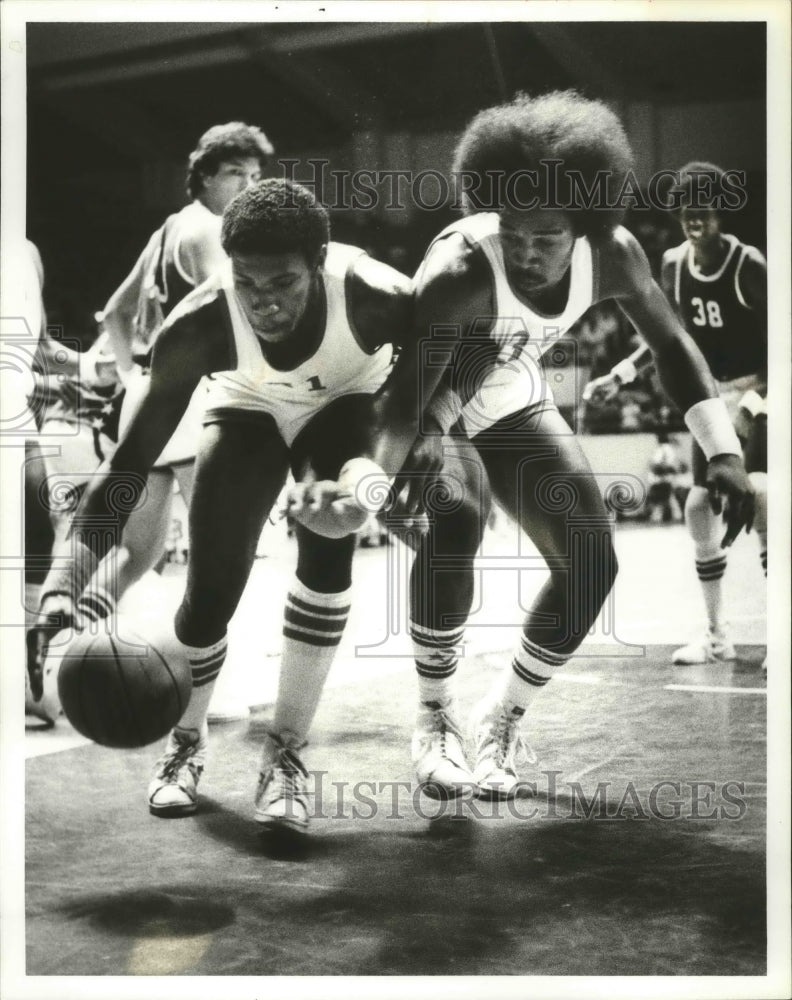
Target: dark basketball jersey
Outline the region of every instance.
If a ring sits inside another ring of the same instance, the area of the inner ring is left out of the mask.
[[[206,257],[221,266],[225,258],[220,245],[221,220],[197,200],[180,211],[168,217],[163,225],[151,237],[144,252],[144,273],[135,325],[136,353],[143,356],[147,354],[164,320],[178,303],[208,276],[195,273],[194,262],[184,256],[182,245],[196,238],[203,244]]]
[[[666,259],[674,264],[674,296],[686,330],[691,335],[702,352],[715,378],[719,381],[727,381],[750,374],[765,374],[767,365],[767,332],[762,319],[747,304],[740,287],[740,273],[747,253],[758,254],[757,250],[740,243],[734,236],[723,234],[729,246],[725,261],[714,274],[703,274],[695,265],[692,246],[687,242],[667,252]]]

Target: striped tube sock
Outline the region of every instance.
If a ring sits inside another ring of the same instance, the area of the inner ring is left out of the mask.
[[[96,586],[87,588],[78,600],[76,607],[79,617],[88,625],[92,624],[109,617],[116,611],[116,602],[114,598],[108,591],[101,587]]]
[[[722,615],[722,580],[727,564],[727,557],[725,553],[705,558],[699,557],[698,552],[695,563],[696,570],[701,586],[706,608],[710,630],[717,634],[722,633],[724,626]]]
[[[191,697],[187,709],[178,724],[179,729],[194,729],[200,731],[205,721],[216,680],[225,661],[227,649],[227,636],[224,635],[219,641],[207,647],[194,647],[181,644],[182,653],[187,657],[191,670],[193,687]]]
[[[437,702],[444,706],[454,698],[454,682],[460,646],[464,631],[462,627],[446,630],[428,628],[411,621],[410,629],[418,678],[419,698],[422,703]]]
[[[567,662],[570,654],[559,654],[546,649],[533,642],[522,634],[520,646],[513,659],[510,670],[504,672],[499,697],[508,713],[513,713],[517,709],[520,715],[525,711],[534,697],[550,680],[555,669]]]
[[[287,596],[284,618],[282,658],[273,724],[273,732],[280,734],[287,731],[301,741],[305,740],[319,703],[325,682],[343,634],[350,609],[351,589],[338,593],[322,593],[311,590],[295,577]]]

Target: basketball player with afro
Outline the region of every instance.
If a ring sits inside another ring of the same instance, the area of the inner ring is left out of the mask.
[[[757,248],[743,243],[722,229],[725,209],[734,204],[734,192],[724,185],[724,170],[707,162],[691,162],[678,171],[678,181],[671,191],[672,204],[679,208],[679,221],[686,241],[664,253],[661,276],[663,290],[709,365],[743,448],[745,462],[756,496],[755,526],[764,573],[767,568],[767,275],[765,258]],[[736,656],[724,619],[722,584],[728,556],[719,543],[717,516],[712,507],[705,482],[707,463],[701,448],[694,442],[692,463],[694,483],[685,503],[685,520],[694,545],[695,565],[707,612],[708,628],[704,636],[673,652],[673,663],[684,664],[730,661]],[[609,399],[652,362],[651,352],[644,346],[587,387],[585,397],[594,401]]]
[[[310,192],[285,180],[261,181],[234,199],[223,214],[222,246],[230,258],[228,267],[181,302],[166,319],[154,347],[149,385],[113,457],[87,491],[74,516],[64,570],[53,570],[43,587],[40,624],[58,617],[74,622],[76,601],[97,560],[105,556],[108,541],[90,527],[116,514],[112,493],[121,484],[138,497],[147,475],[183,415],[200,379],[212,373],[190,512],[190,554],[185,595],[174,622],[180,652],[191,664],[193,688],[189,706],[171,735],[148,790],[150,811],[165,817],[193,812],[207,748],[206,715],[212,690],[226,654],[226,628],[246,584],[264,522],[291,472],[302,486],[291,502],[297,525],[298,561],[286,603],[279,688],[271,730],[265,738],[255,813],[259,825],[305,829],[308,823],[307,774],[299,756],[348,617],[355,530],[367,516],[353,498],[368,477],[381,485],[384,459],[370,433],[392,393],[403,457],[410,451],[419,418],[406,402],[415,395],[415,351],[406,341],[414,332],[412,285],[408,278],[353,247],[329,241],[329,217]],[[311,483],[343,481],[347,491],[332,506],[316,502]],[[391,365],[393,343],[405,347],[397,365]]]
[[[454,169],[466,198],[467,217],[448,226],[431,244],[416,277],[416,319],[420,338],[439,344],[438,334],[457,330],[458,343],[444,377],[446,410],[441,427],[469,439],[486,469],[492,494],[532,540],[546,561],[549,575],[528,612],[514,656],[472,715],[470,729],[474,749],[473,776],[482,797],[514,796],[518,784],[515,762],[523,716],[556,670],[566,663],[590,630],[614,582],[617,569],[610,518],[584,452],[555,405],[540,358],[592,304],[613,298],[648,342],[667,393],[679,407],[707,459],[703,483],[726,522],[722,544],[727,547],[753,516],[753,492],[742,463],[740,445],[700,350],[681,326],[651,274],[647,258],[633,236],[619,225],[621,213],[609,197],[595,198],[600,181],[618,194],[631,166],[631,151],[620,121],[605,105],[566,91],[533,98],[521,95],[508,104],[483,111],[469,124],[457,146]],[[473,596],[473,558],[457,558],[449,574],[447,553],[434,539],[443,529],[443,513],[437,510],[426,539],[424,568],[438,599],[411,606],[419,690],[418,723],[412,745],[417,777],[453,791],[470,781],[454,702],[458,648]]]

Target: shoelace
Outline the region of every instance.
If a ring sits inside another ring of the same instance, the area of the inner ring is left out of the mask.
[[[446,737],[448,733],[453,734],[461,744],[463,740],[462,732],[444,708],[432,709],[432,718],[434,723],[440,731],[440,746],[442,754],[446,756]]]
[[[498,767],[515,772],[518,754],[526,764],[534,765],[538,763],[538,758],[536,754],[527,742],[518,727],[518,719],[501,714],[492,731],[492,737],[497,747],[495,761]]]
[[[191,760],[197,749],[197,743],[178,741],[178,746],[174,753],[169,755],[163,760],[163,764],[160,771],[160,777],[165,780],[174,781],[178,778],[178,773],[184,766],[188,766],[192,768],[196,766]]]
[[[275,734],[270,734],[275,746],[275,759],[269,772],[272,776],[272,791],[269,797],[271,802],[283,797],[304,797],[308,794],[304,784],[308,779],[309,773],[295,751],[301,747],[291,747],[283,743],[281,739]]]

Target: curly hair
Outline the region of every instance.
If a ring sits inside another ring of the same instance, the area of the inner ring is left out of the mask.
[[[274,148],[260,128],[241,122],[231,122],[213,126],[202,135],[196,148],[189,154],[186,187],[191,198],[197,197],[203,189],[203,176],[215,174],[223,162],[233,159],[245,157],[253,157],[259,160],[262,170],[266,169],[274,152]]]
[[[718,208],[723,203],[724,195],[723,179],[725,171],[716,165],[705,161],[692,161],[677,171],[678,179],[669,191],[671,207],[695,209]]]
[[[281,178],[270,178],[257,183],[235,197],[224,210],[221,233],[221,244],[227,255],[235,252],[266,254],[300,252],[311,265],[318,257],[321,249],[330,239],[329,214],[306,187]]]
[[[623,127],[617,116],[601,101],[586,99],[574,90],[552,92],[535,98],[521,92],[511,102],[482,111],[469,124],[456,147],[453,166],[454,176],[498,186],[489,188],[489,202],[483,208],[486,194],[477,202],[471,195],[473,189],[465,186],[462,204],[466,214],[491,210],[502,211],[511,201],[504,195],[504,183],[534,170],[533,191],[544,205],[564,208],[576,235],[604,235],[618,225],[625,212],[615,197],[631,174],[632,152]],[[597,191],[597,199],[585,193]],[[601,197],[603,184],[608,196]]]

